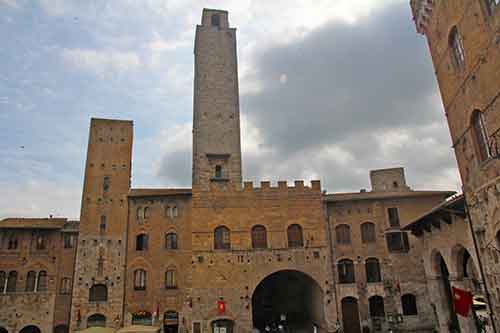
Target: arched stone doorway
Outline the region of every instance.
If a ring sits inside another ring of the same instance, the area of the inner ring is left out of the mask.
[[[24,328],[20,330],[20,333],[41,333],[41,331],[38,327],[33,325],[28,325],[30,326],[25,326]]]
[[[100,314],[94,314],[90,316],[89,316],[87,320],[87,328],[94,327],[105,327],[106,325],[106,318],[104,315]]]
[[[163,326],[164,324],[164,332],[167,333],[177,333],[178,331],[179,321],[178,316],[178,312],[174,311],[168,311],[164,313]]]
[[[342,316],[343,328],[343,332],[356,333],[361,333],[360,324],[359,312],[358,303],[357,299],[353,297],[346,297],[341,300]]]
[[[446,263],[446,262],[440,253],[436,253],[434,257],[434,268],[438,275],[439,283],[439,293],[442,297],[445,317],[445,321],[444,324],[451,330],[460,331],[460,325],[456,314],[453,307],[453,299],[452,288],[450,282],[450,272]]]
[[[219,319],[211,322],[212,333],[233,333],[234,323],[232,320],[226,319]]]
[[[282,270],[274,273],[268,276],[259,283],[252,296],[252,310],[253,326],[261,331],[265,329],[266,325],[280,322],[282,314],[286,318],[285,322],[291,331],[299,331],[301,330],[312,331],[313,325],[324,327],[323,292],[318,284],[314,279],[302,272],[293,270]]]
[[[150,312],[144,311],[139,311],[139,312],[132,314],[132,325],[138,325],[151,326],[152,324],[152,315]]]

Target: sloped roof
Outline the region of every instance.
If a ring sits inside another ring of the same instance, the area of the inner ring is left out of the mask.
[[[67,218],[6,218],[0,221],[0,228],[10,228],[33,229],[62,229],[68,221]]]
[[[192,191],[190,188],[136,188],[130,190],[128,196],[131,197],[140,197],[161,196],[184,195],[191,195]]]
[[[435,196],[440,195],[446,197],[450,197],[457,192],[451,191],[415,191],[396,191],[392,192],[380,191],[360,192],[342,193],[333,193],[324,195],[327,202],[339,202],[361,200],[371,200],[390,199],[409,198],[414,197]]]

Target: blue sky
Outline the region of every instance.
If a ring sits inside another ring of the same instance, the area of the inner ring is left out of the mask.
[[[0,37],[3,42],[0,54],[0,184],[5,193],[0,200],[0,216],[46,216],[50,214],[78,218],[90,116],[134,120],[133,187],[190,186],[193,50],[194,31],[203,7],[227,9],[231,26],[237,27],[242,125],[244,178],[253,180],[320,179],[327,191],[355,191],[368,186],[368,171],[375,168],[406,166],[409,185],[418,189],[459,189],[459,180],[429,54],[423,37],[416,34],[407,0],[350,0],[308,1],[238,1],[150,0],[146,1],[0,0]]]

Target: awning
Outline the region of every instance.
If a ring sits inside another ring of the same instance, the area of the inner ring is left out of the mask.
[[[116,333],[158,333],[160,329],[159,327],[151,326],[136,325],[132,325],[130,326],[124,327],[118,330]]]

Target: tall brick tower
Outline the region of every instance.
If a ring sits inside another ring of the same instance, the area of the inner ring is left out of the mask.
[[[127,218],[128,214],[127,197],[130,187],[133,126],[131,121],[91,119],[81,210],[79,239],[74,280],[70,331],[86,328],[89,322],[97,323],[110,327],[118,327],[123,319],[124,280],[126,235]]]
[[[219,184],[230,184],[233,188],[241,187],[242,177],[241,162],[240,127],[236,40],[236,29],[229,27],[227,11],[204,9],[202,16],[202,24],[197,26],[194,51],[195,55],[194,95],[193,140],[193,188],[208,189],[211,182]]]

